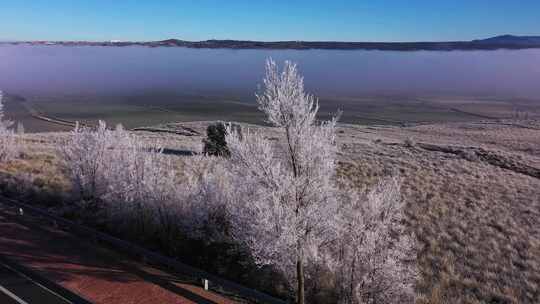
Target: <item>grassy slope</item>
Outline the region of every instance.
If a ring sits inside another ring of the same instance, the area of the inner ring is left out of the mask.
[[[339,174],[351,179],[360,187],[372,183],[387,172],[397,170],[404,177],[403,194],[407,204],[407,223],[409,228],[417,234],[419,241],[418,259],[421,275],[418,285],[419,303],[538,303],[540,299],[540,179],[498,167],[468,153],[456,154],[426,150],[420,144],[427,143],[442,147],[451,146],[471,152],[479,148],[489,151],[507,161],[540,168],[540,122],[506,121],[502,123],[469,123],[437,124],[405,128],[344,125],[339,130],[338,141],[341,147]],[[67,190],[58,166],[51,146],[39,141],[50,142],[51,138],[64,135],[42,134],[29,134],[24,136],[32,147],[24,159],[3,167],[1,171],[34,181],[35,189],[49,193]],[[173,137],[162,135],[144,135],[151,137],[158,136],[168,140],[166,146],[174,149],[200,151],[200,137]],[[184,124],[202,132],[207,123],[188,123]],[[269,137],[279,136],[270,129],[266,129]]]
[[[344,149],[347,160],[341,168],[341,174],[347,176],[361,184],[374,179],[386,170],[399,170],[404,178],[403,193],[408,205],[408,225],[417,235],[420,242],[419,255],[419,264],[422,275],[418,287],[423,296],[421,303],[537,303],[540,298],[540,179],[506,170],[479,160],[467,160],[465,155],[457,155],[440,152],[427,151],[415,145],[402,144],[404,138],[445,146],[452,145],[471,147],[481,147],[540,169],[540,131],[508,126],[493,126],[481,124],[457,124],[448,126],[437,125],[395,130],[379,130],[360,135]],[[378,138],[383,141],[375,143]]]

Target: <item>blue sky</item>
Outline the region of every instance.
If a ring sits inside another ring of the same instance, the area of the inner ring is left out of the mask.
[[[369,1],[357,0],[273,0],[86,0],[0,0],[0,40],[160,40],[170,38],[190,40],[222,39],[277,40],[329,40],[352,41],[416,41],[467,40],[492,36],[500,34],[540,35],[540,0],[534,0],[373,0]]]

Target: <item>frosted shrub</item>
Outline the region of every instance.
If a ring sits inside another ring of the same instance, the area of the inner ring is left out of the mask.
[[[18,156],[19,151],[19,147],[18,143],[17,138],[13,131],[8,129],[0,129],[0,163],[8,162]]]
[[[13,130],[10,129],[13,124],[13,122],[6,120],[4,116],[3,105],[3,93],[4,92],[0,91],[0,163],[6,162],[11,160],[17,156],[19,152],[19,146],[16,135],[14,134]]]
[[[226,168],[226,164],[223,159],[214,157],[198,156],[194,156],[185,163],[184,171],[185,176],[179,185],[178,191],[183,194],[181,202],[176,208],[182,208],[182,212],[183,216],[181,221],[184,230],[191,237],[197,239],[204,239],[208,242],[222,242],[228,240],[229,228],[229,216],[227,206],[233,191],[237,190],[232,187],[230,171]]]
[[[60,145],[60,154],[70,175],[74,189],[83,200],[92,200],[101,198],[106,193],[107,185],[106,175],[109,163],[108,160],[109,156],[108,152],[118,143],[113,140],[113,132],[107,130],[106,125],[103,121],[100,121],[96,129],[91,129],[86,127],[82,127],[78,124],[71,133],[71,138],[65,143]]]
[[[400,182],[398,178],[394,177],[382,181],[365,196],[359,197],[356,193],[344,193],[349,199],[345,200],[340,213],[342,221],[340,234],[333,246],[327,248],[328,261],[332,270],[336,275],[341,303],[413,303],[413,286],[416,273],[414,265],[413,239],[404,233],[401,223],[403,216],[403,202],[400,195]]]
[[[179,233],[195,238],[209,238],[211,233],[206,229],[217,220],[220,209],[215,208],[217,202],[221,200],[219,196],[226,187],[219,185],[226,173],[218,164],[219,158],[194,157],[185,163],[184,179],[179,180],[170,156],[164,155],[159,144],[144,140],[118,126],[114,131],[109,129],[101,120],[96,128],[77,126],[72,132],[70,138],[59,150],[76,192],[82,200],[94,202],[107,214],[109,220],[125,224],[130,233],[144,233],[158,236],[164,241],[177,237]],[[201,180],[202,175],[209,177]]]
[[[60,148],[60,152],[71,177],[73,185],[83,199],[96,199],[108,202],[115,202],[119,204],[111,208],[126,211],[130,208],[144,208],[143,203],[149,205],[160,202],[171,200],[174,195],[175,183],[175,173],[171,168],[171,164],[163,155],[159,145],[145,143],[119,126],[114,130],[109,130],[104,122],[100,121],[96,129],[77,126],[71,134],[70,140]]]
[[[139,201],[146,201],[150,202],[168,200],[172,195],[171,191],[174,187],[175,177],[169,161],[162,153],[162,148],[157,144],[144,142],[135,136],[126,131],[119,125],[113,133],[115,145],[108,153],[109,165],[106,175],[106,179],[110,182],[108,191],[110,200],[116,200],[128,202]]]
[[[161,147],[156,143],[145,142],[118,126],[113,135],[117,144],[108,154],[107,160],[108,164],[105,178],[108,183],[107,193],[104,197],[109,204],[109,210],[114,217],[121,219],[135,219],[138,224],[137,228],[143,231],[150,229],[158,229],[161,225],[167,234],[171,224],[175,220],[170,217],[170,209],[177,198],[176,193],[176,173],[169,158],[163,155]]]

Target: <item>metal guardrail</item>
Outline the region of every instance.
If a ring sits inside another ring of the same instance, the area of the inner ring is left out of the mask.
[[[216,276],[205,271],[182,263],[128,242],[97,231],[52,214],[39,208],[7,198],[0,197],[0,203],[7,202],[13,206],[20,208],[26,212],[34,213],[54,221],[58,224],[73,230],[80,234],[89,236],[96,240],[102,241],[117,250],[119,250],[129,255],[141,258],[148,263],[166,267],[176,272],[188,275],[199,280],[209,280],[212,286],[218,286],[224,290],[242,298],[253,301],[257,303],[280,304],[287,304],[288,302],[271,296],[264,293]]]

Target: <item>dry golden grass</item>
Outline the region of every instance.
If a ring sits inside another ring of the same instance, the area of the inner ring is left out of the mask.
[[[499,125],[492,130],[478,130],[474,124],[453,125],[426,126],[407,129],[382,129],[360,135],[352,145],[344,133],[342,140],[346,145],[343,155],[349,159],[340,166],[340,174],[348,177],[361,185],[383,174],[385,170],[398,170],[404,178],[403,192],[407,205],[408,225],[416,234],[419,241],[418,260],[421,276],[417,286],[419,295],[418,303],[540,303],[540,179],[506,170],[480,161],[469,161],[458,155],[439,152],[426,151],[419,147],[400,144],[399,140],[414,136],[414,141],[443,145],[455,145],[489,148],[493,152],[512,156],[531,166],[539,163],[540,131]],[[495,132],[503,134],[501,148],[497,149]],[[526,143],[533,148],[525,153],[519,148]],[[377,138],[383,140],[378,143],[368,141]]]
[[[338,174],[351,180],[359,187],[374,183],[377,179],[391,172],[399,172],[403,179],[403,196],[407,203],[407,226],[416,233],[418,240],[418,261],[420,276],[417,286],[418,303],[540,303],[540,178],[518,173],[465,154],[439,152],[422,148],[422,143],[471,151],[481,148],[505,160],[540,169],[540,122],[522,122],[507,121],[499,123],[468,123],[429,125],[405,128],[343,125],[338,129],[338,139],[341,149]],[[65,136],[61,134],[29,134],[25,136],[27,151],[25,157],[0,168],[5,180],[8,176],[28,179],[37,190],[41,189],[48,193],[60,192],[67,193],[69,189],[54,153],[52,138]],[[186,137],[159,134],[141,133],[146,140],[161,140],[167,149],[200,152],[202,136]],[[203,134],[207,123],[185,123]],[[265,129],[269,138],[280,137],[274,130]]]

